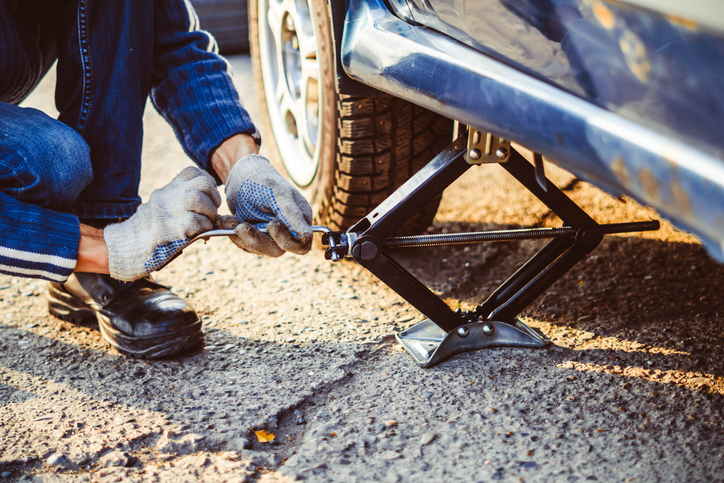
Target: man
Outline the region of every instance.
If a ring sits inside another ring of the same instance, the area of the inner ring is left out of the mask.
[[[123,354],[151,358],[166,356],[198,345],[202,339],[200,319],[188,303],[151,279],[148,273],[159,268],[184,248],[192,237],[217,225],[237,230],[232,241],[246,251],[276,257],[287,251],[304,255],[311,247],[311,206],[258,152],[260,138],[232,83],[227,62],[215,53],[215,43],[208,33],[198,30],[198,19],[186,0],[0,0],[0,272],[49,280],[49,310],[54,316],[74,323],[96,317],[104,338]],[[156,109],[169,121],[185,151],[199,167],[189,167],[142,205],[138,195],[142,139],[142,116],[149,94]],[[60,113],[57,121],[34,109],[16,106],[36,85],[57,57],[56,105]],[[216,185],[223,182],[232,217],[216,217],[221,200]],[[261,222],[267,225],[269,236],[260,232],[254,225]]]

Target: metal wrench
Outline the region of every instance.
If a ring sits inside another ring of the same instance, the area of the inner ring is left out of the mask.
[[[196,241],[203,240],[206,242],[209,238],[215,237],[230,236],[235,235],[235,231],[231,229],[214,229],[200,234],[191,239],[189,243],[185,248]],[[322,226],[311,226],[312,232],[327,233],[332,233],[329,228]],[[170,263],[182,254],[183,249],[172,257],[166,260],[163,264],[155,269],[159,270]],[[257,228],[263,233],[268,234],[267,228]],[[330,238],[331,242],[330,246],[334,246],[334,241]],[[337,256],[337,260],[341,257]]]
[[[190,240],[189,245],[197,241],[202,240],[206,241],[212,237],[231,236],[235,235],[235,231],[231,229],[214,229],[200,234]],[[311,226],[312,231],[316,233],[331,233],[330,229],[324,226]],[[263,233],[268,234],[268,230],[265,228],[257,228]]]

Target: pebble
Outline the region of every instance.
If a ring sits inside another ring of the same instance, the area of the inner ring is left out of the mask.
[[[389,450],[387,451],[383,451],[379,456],[379,458],[383,460],[388,461],[400,458],[401,456],[400,454],[394,451]]]
[[[102,461],[103,467],[107,468],[112,467],[123,467],[127,465],[128,459],[123,453],[117,451],[109,454],[103,457],[101,461]]]
[[[330,419],[331,418],[331,414],[327,411],[323,410],[316,415],[316,419],[322,421],[326,421]]]
[[[377,442],[377,437],[373,435],[366,435],[361,438],[363,442],[367,447],[371,447],[373,445]]]
[[[420,441],[420,446],[424,446],[432,442],[437,436],[435,433],[431,432],[426,432],[422,437]]]
[[[251,448],[251,443],[249,439],[241,437],[237,437],[230,440],[227,445],[228,450],[237,452],[241,452],[245,449]]]
[[[304,424],[305,422],[304,414],[300,409],[296,409],[293,414],[294,416],[294,423],[298,425]]]
[[[68,466],[70,463],[66,457],[62,454],[58,453],[53,453],[46,461],[49,465],[58,466]]]
[[[216,433],[212,433],[207,437],[206,441],[206,445],[210,447],[218,447],[224,445],[228,443],[228,439],[225,434]]]
[[[163,453],[171,453],[192,452],[197,450],[198,443],[204,439],[203,435],[192,433],[179,438],[174,434],[166,430],[163,435],[157,442],[155,446],[156,450]]]
[[[9,471],[5,471],[1,473],[0,472],[0,477],[4,478],[2,479],[7,479],[12,473]]]

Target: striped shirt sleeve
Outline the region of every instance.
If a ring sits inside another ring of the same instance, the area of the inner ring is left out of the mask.
[[[33,205],[21,202],[3,193],[0,193],[0,273],[16,276],[42,279],[57,282],[63,282],[71,275],[77,263],[80,234],[79,219],[73,215],[49,210]]]
[[[227,61],[218,55],[216,42],[208,32],[199,29],[198,18],[188,0],[156,0],[154,11],[155,50],[151,99],[157,110],[172,126],[186,153],[202,168],[215,175],[209,164],[209,157],[224,140],[238,133],[254,133],[256,129],[248,113],[244,108],[232,80],[230,67]]]

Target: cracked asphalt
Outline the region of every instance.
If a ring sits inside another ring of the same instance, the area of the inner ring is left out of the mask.
[[[419,313],[373,276],[352,262],[331,264],[318,252],[269,260],[241,252],[225,239],[193,244],[156,278],[190,300],[203,318],[206,346],[182,357],[153,361],[128,359],[107,348],[96,327],[77,327],[47,315],[44,282],[0,275],[0,481],[180,481],[280,482],[371,481],[724,481],[724,362],[722,328],[724,321],[723,267],[712,261],[694,238],[665,224],[659,232],[607,237],[599,248],[523,312],[523,320],[551,340],[547,349],[497,348],[459,355],[431,369],[420,369],[394,341],[394,333],[423,320]],[[400,250],[399,261],[454,307],[472,308],[545,243],[540,240],[458,247]],[[432,231],[440,232],[556,225],[558,219],[515,184],[498,167],[477,167],[447,190]],[[144,199],[189,163],[165,122],[149,107],[147,111],[142,188]],[[657,215],[629,200],[617,200],[550,166],[549,176],[600,223],[646,220]],[[231,58],[240,90],[252,115],[256,114],[248,56]],[[52,80],[48,78],[25,104],[53,112]],[[251,429],[275,434],[273,442],[259,443]]]

